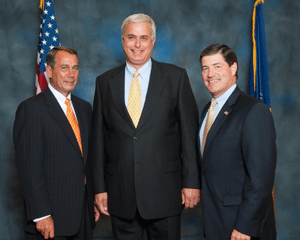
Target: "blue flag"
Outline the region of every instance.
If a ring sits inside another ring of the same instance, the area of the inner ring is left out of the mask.
[[[254,5],[253,16],[252,34],[253,50],[252,55],[250,61],[249,86],[249,94],[259,99],[265,103],[271,111],[270,95],[269,84],[268,67],[267,56],[266,42],[264,22],[263,11],[262,3],[263,4],[265,0],[256,0]],[[273,203],[274,213],[275,215],[275,190],[273,185],[272,195],[273,199]]]
[[[266,42],[264,22],[263,12],[263,8],[262,3],[264,3],[264,0],[257,0],[254,5],[253,16],[252,35],[253,49],[250,62],[249,85],[248,92],[249,90],[249,94],[259,99],[265,103],[271,110],[270,96],[269,83],[268,68],[267,55]]]
[[[40,0],[40,7],[42,10],[40,29],[39,40],[38,52],[37,61],[35,90],[35,94],[37,94],[45,89],[48,85],[49,79],[46,73],[46,56],[49,51],[56,46],[60,46],[60,42],[58,32],[54,10],[53,1],[51,0]]]

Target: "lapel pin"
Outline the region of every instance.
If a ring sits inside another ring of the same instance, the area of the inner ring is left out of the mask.
[[[227,115],[228,115],[228,111],[225,111],[224,114]]]

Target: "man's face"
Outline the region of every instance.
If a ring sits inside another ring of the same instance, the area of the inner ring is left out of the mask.
[[[124,34],[122,40],[123,49],[127,60],[130,65],[136,69],[138,69],[141,67],[150,59],[153,48],[154,47],[155,39],[152,40],[151,35],[151,29],[149,23],[143,22],[145,23],[130,23],[126,26]]]
[[[58,51],[56,54],[56,62],[53,69],[49,66],[46,67],[47,74],[50,79],[50,83],[52,87],[58,91],[66,97],[68,96],[70,92],[74,89],[77,83],[78,79],[79,69],[77,56],[64,51]]]
[[[230,67],[224,59],[221,53],[217,53],[217,54],[205,56],[201,59],[202,76],[204,84],[207,89],[211,94],[214,99],[220,96],[230,88],[236,81],[236,76],[235,76],[237,69],[237,63],[232,64]]]

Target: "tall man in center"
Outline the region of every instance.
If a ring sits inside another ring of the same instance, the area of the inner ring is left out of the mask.
[[[197,106],[189,82],[186,70],[170,64],[160,63],[150,58],[154,46],[156,29],[154,21],[148,16],[144,14],[134,14],[125,19],[122,25],[122,43],[124,52],[126,56],[126,63],[97,77],[94,102],[93,132],[94,191],[96,204],[101,213],[111,216],[114,239],[142,239],[143,234],[147,235],[147,239],[180,239],[180,219],[182,208],[193,208],[199,202],[199,172],[197,160]]]

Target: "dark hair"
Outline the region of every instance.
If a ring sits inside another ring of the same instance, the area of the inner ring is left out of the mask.
[[[54,68],[54,66],[57,61],[56,59],[56,55],[58,51],[64,51],[69,53],[72,54],[76,55],[77,59],[78,58],[77,51],[71,48],[63,46],[58,46],[53,48],[48,52],[48,53],[46,57],[46,61],[48,66],[50,66],[53,70]]]
[[[201,61],[204,56],[215,55],[213,54],[221,53],[223,57],[225,62],[230,66],[228,67],[232,66],[232,64],[236,62],[237,64],[237,70],[235,75],[237,80],[238,78],[238,62],[237,57],[233,50],[227,46],[228,45],[217,43],[219,44],[214,44],[207,47],[201,52],[200,57],[200,63],[201,65]]]

